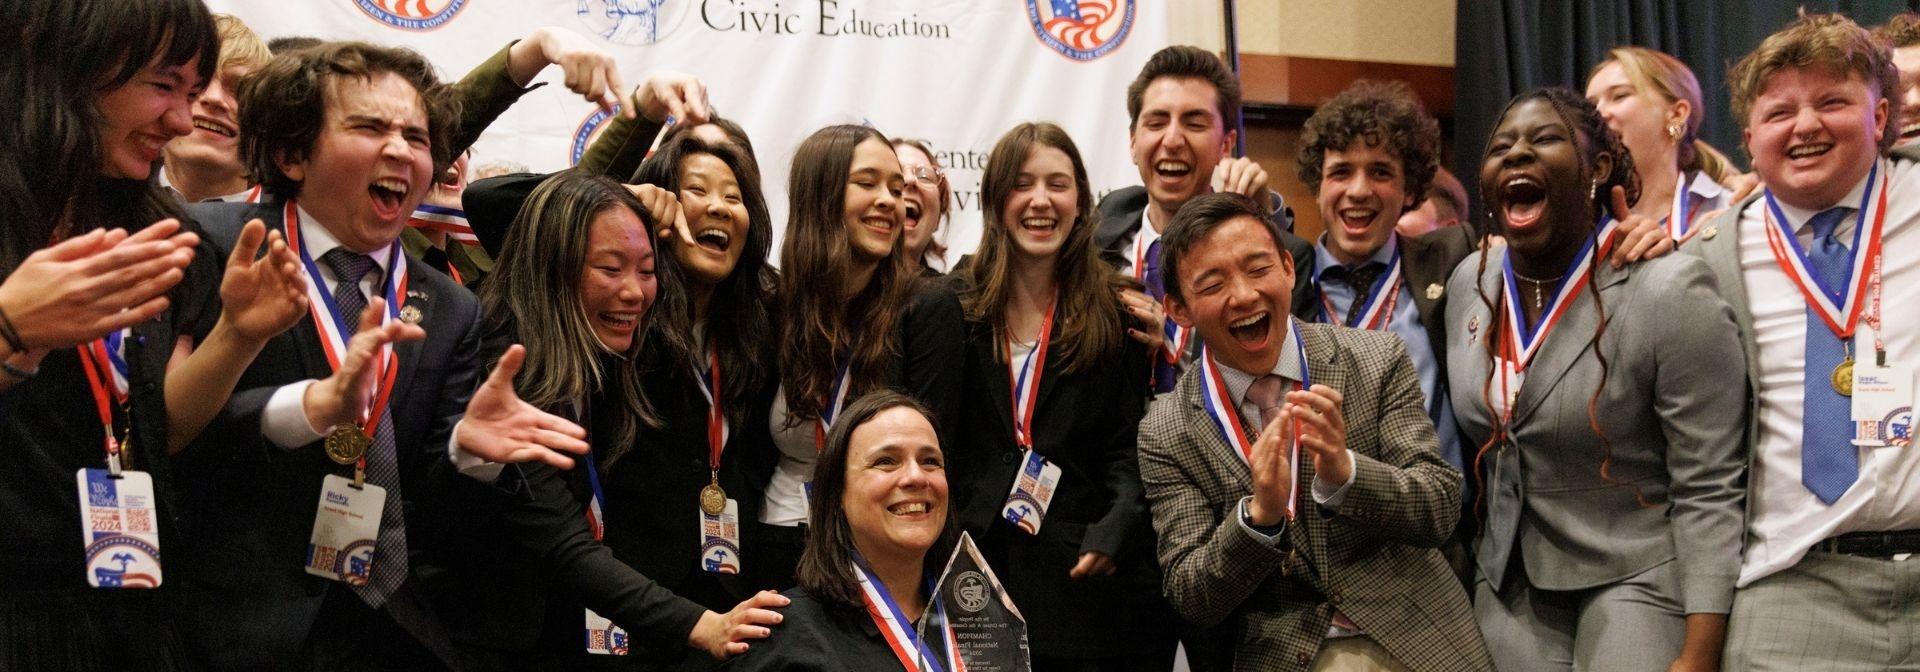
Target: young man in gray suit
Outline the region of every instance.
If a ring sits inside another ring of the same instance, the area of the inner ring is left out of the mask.
[[[1142,478],[1152,507],[1168,599],[1187,620],[1213,631],[1219,649],[1188,652],[1211,666],[1267,670],[1348,669],[1486,670],[1492,667],[1463,590],[1436,548],[1450,538],[1458,518],[1462,475],[1442,461],[1414,368],[1397,336],[1291,320],[1294,265],[1260,206],[1240,194],[1216,194],[1195,198],[1172,219],[1163,235],[1169,314],[1183,327],[1195,329],[1205,349],[1171,393],[1158,398],[1141,424],[1139,448]]]
[[[1729,670],[1882,670],[1920,667],[1920,562],[1907,559],[1920,549],[1920,455],[1911,446],[1914,364],[1920,357],[1920,156],[1905,150],[1888,157],[1900,116],[1896,69],[1886,48],[1839,14],[1812,14],[1771,35],[1730,74],[1736,118],[1743,120],[1745,142],[1765,189],[1714,219],[1683,249],[1706,259],[1734,312],[1746,343],[1753,419],[1747,428],[1752,460],[1744,552],[1724,658]]]

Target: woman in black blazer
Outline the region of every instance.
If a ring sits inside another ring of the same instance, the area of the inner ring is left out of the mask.
[[[952,433],[957,515],[962,526],[977,537],[1027,621],[1035,669],[1170,669],[1174,644],[1169,610],[1160,597],[1152,534],[1135,457],[1136,430],[1149,398],[1147,348],[1127,336],[1128,317],[1114,290],[1125,280],[1098,259],[1092,240],[1096,213],[1085,167],[1069,135],[1055,124],[1026,122],[1003,135],[991,154],[982,184],[986,212],[981,245],[971,264],[957,274],[967,323],[964,411]]]
[[[503,366],[516,357],[525,363],[513,386],[527,403],[574,419],[589,429],[593,453],[563,471],[545,464],[485,464],[456,453],[449,467],[459,471],[432,480],[447,491],[424,501],[445,502],[446,529],[420,553],[437,571],[421,571],[422,587],[472,669],[502,669],[654,666],[692,663],[680,652],[689,646],[718,658],[744,650],[746,637],[762,636],[775,615],[755,607],[784,603],[776,594],[757,595],[721,614],[682,596],[632,567],[602,541],[630,544],[602,513],[645,505],[618,500],[633,493],[611,488],[612,474],[648,449],[638,436],[656,416],[641,394],[642,380],[633,360],[642,351],[645,322],[658,290],[651,229],[644,208],[626,188],[606,177],[564,172],[536,187],[509,232],[499,263],[482,290],[486,335],[480,361]],[[605,629],[587,630],[587,607],[630,630],[631,640]],[[642,655],[621,659],[588,656],[587,642]]]
[[[807,138],[795,152],[789,186],[791,211],[781,254],[782,274],[776,293],[780,389],[769,411],[769,427],[780,456],[752,534],[757,534],[756,585],[776,589],[793,585],[793,572],[804,539],[812,468],[840,405],[882,387],[910,394],[943,421],[953,417],[959,392],[962,346],[960,306],[949,288],[921,278],[917,263],[902,252],[904,174],[887,137],[866,126],[843,125],[824,128]]]

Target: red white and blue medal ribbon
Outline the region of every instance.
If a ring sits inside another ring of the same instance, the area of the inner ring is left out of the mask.
[[[103,429],[104,444],[109,472],[116,476],[121,473],[120,455],[122,447],[116,432],[114,408],[125,408],[129,398],[128,370],[124,355],[124,340],[128,331],[124,329],[111,332],[104,337],[81,344],[77,349]],[[132,422],[130,414],[126,421]]]
[[[698,367],[694,368],[695,380],[700,391],[709,403],[708,420],[709,465],[716,479],[725,446],[730,437],[730,427],[724,412],[724,391],[721,374],[720,362],[716,348],[709,348],[709,371],[701,372]]]
[[[243,202],[250,204],[258,204],[262,202],[263,190],[263,185],[256,185],[247,191]]]
[[[934,599],[926,617],[935,619],[940,623],[944,636],[943,656],[936,655],[924,640],[919,638],[895,600],[880,580],[869,571],[859,554],[855,551],[853,566],[861,587],[868,615],[872,618],[897,659],[907,672],[964,672],[965,667],[959,656],[951,624],[944,616],[944,610],[939,599]]]
[[[1497,331],[1499,339],[1493,400],[1496,413],[1503,419],[1510,418],[1528,366],[1558,322],[1564,317],[1588,283],[1595,258],[1610,253],[1620,223],[1609,216],[1604,216],[1596,227],[1596,235],[1585,242],[1554,289],[1551,299],[1535,323],[1528,323],[1525,317],[1524,304],[1510,254],[1503,260],[1503,286],[1504,310],[1503,328]]]
[[[1795,234],[1794,226],[1781,209],[1769,189],[1766,193],[1767,238],[1773,255],[1781,268],[1799,289],[1808,306],[1812,307],[1837,337],[1845,341],[1853,336],[1862,315],[1873,274],[1869,272],[1871,263],[1880,256],[1889,185],[1876,179],[1884,163],[1876,162],[1868,177],[1867,187],[1862,195],[1859,224],[1854,229],[1853,244],[1849,250],[1849,279],[1839,288],[1828,288],[1813,273],[1808,259]]]
[[[1687,173],[1682,170],[1677,180],[1671,209],[1665,221],[1669,236],[1677,243],[1684,242],[1693,235],[1692,221],[1699,214],[1697,210],[1689,207],[1693,202]]]
[[[826,433],[830,430],[834,420],[842,406],[850,384],[851,355],[848,360],[841,363],[835,383],[827,399],[823,400],[820,416],[817,420],[815,428],[816,450],[824,450]]]
[[[1224,440],[1244,465],[1251,469],[1251,458],[1255,436],[1249,436],[1227,385],[1209,350],[1203,345],[1199,358],[1202,408],[1221,433]],[[1294,384],[1293,391],[1301,391],[1311,387],[1311,375],[1302,340],[1297,333],[1297,325],[1290,324],[1288,336],[1296,348],[1302,379]],[[1295,420],[1293,430],[1294,441],[1289,447],[1289,462],[1297,480],[1299,460],[1299,421]],[[1288,498],[1287,513],[1289,519],[1295,514],[1295,497]]]
[[[451,239],[470,246],[478,246],[480,242],[463,210],[456,208],[444,207],[423,203],[415,209],[408,222],[411,227],[446,233]]]
[[[1057,297],[1049,305],[1042,322],[1041,329],[1034,347],[1018,366],[1018,370],[1011,370],[1010,343],[1006,346],[1009,360],[1013,407],[1012,417],[1016,443],[1023,449],[1032,449],[1032,424],[1045,363],[1057,302]]]
[[[1192,335],[1191,329],[1183,328],[1171,319],[1164,319],[1163,324],[1163,355],[1169,364],[1178,364],[1182,356],[1190,346]],[[1135,236],[1133,245],[1134,249],[1132,272],[1134,279],[1144,282],[1146,265],[1146,253],[1150,245],[1143,243],[1145,236],[1144,230]]]
[[[284,205],[284,233],[287,244],[301,261],[304,269],[311,316],[331,369],[336,371],[347,351],[346,338],[348,320],[358,320],[360,315],[343,316],[302,238],[297,202],[290,198]],[[368,405],[362,427],[364,435],[371,440],[387,407],[398,372],[398,363],[391,344],[382,346],[374,361],[379,374],[374,397]],[[406,260],[398,243],[389,243],[387,272],[384,279],[382,293],[386,301],[386,310],[381,316],[382,327],[398,319],[408,283]]]
[[[1358,320],[1348,319],[1342,320],[1339,313],[1322,285],[1320,291],[1323,319],[1327,322],[1339,325],[1350,325],[1369,330],[1379,330],[1388,327],[1397,304],[1401,282],[1401,250],[1396,247],[1388,263],[1388,272],[1374,280],[1367,304],[1351,306],[1347,317],[1351,318],[1356,312],[1360,316]]]

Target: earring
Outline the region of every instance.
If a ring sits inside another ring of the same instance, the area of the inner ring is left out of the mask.
[[[1597,198],[1597,188],[1598,184],[1596,179],[1595,181],[1590,182],[1589,200],[1592,201]]]
[[[1666,131],[1670,138],[1677,140],[1681,135],[1684,130],[1684,126],[1680,121],[1676,120],[1669,123],[1666,127]]]

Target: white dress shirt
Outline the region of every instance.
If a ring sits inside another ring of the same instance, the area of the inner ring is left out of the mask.
[[[330,428],[316,428],[311,425],[304,410],[304,394],[315,378],[282,386],[272,395],[263,411],[261,428],[264,437],[282,449],[295,449],[321,439]],[[320,260],[325,254],[341,244],[308,212],[296,206],[299,218],[301,246],[313,260],[328,291],[332,291],[337,278],[329,265]],[[387,272],[392,245],[398,245],[396,241],[368,255],[376,262],[376,270],[367,274],[360,282],[362,292],[369,297],[377,296],[381,289],[381,283]],[[314,327],[296,324],[295,329]],[[358,320],[358,316],[346,316],[350,320]]]

